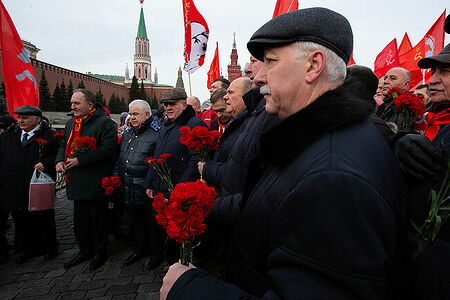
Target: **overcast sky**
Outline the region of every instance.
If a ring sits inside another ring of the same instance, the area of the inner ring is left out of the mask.
[[[38,54],[38,59],[62,67],[84,73],[88,72],[124,76],[125,64],[128,63],[132,77],[134,44],[137,33],[140,9],[139,0],[2,0],[10,15],[22,39],[32,42],[41,50]],[[299,8],[322,6],[332,9],[344,15],[352,25],[354,36],[354,58],[357,63],[373,68],[375,57],[395,36],[399,45],[405,32],[407,32],[414,47],[446,8],[449,14],[449,2],[441,0],[423,1],[409,0],[380,0],[376,1],[352,0],[305,1],[299,0]],[[234,31],[235,32],[240,65],[243,69],[250,57],[245,45],[254,32],[272,17],[276,0],[194,0],[196,7],[208,23],[210,34],[205,64],[191,75],[192,93],[200,98],[202,102],[210,97],[206,87],[207,73],[214,54],[216,40],[219,42],[220,65],[224,76],[227,77],[227,67],[229,63]],[[150,42],[150,54],[152,58],[152,69],[157,68],[159,75],[159,82],[175,86],[178,67],[184,63],[183,52],[184,35],[182,11],[182,0],[145,0],[144,9],[147,32]],[[187,73],[183,72],[183,78],[187,92],[189,93]],[[450,36],[446,34],[446,45]]]

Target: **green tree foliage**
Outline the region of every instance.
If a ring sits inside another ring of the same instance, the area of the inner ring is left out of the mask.
[[[124,97],[122,97],[120,101],[120,108],[121,112],[128,112],[128,107],[126,103],[125,102]]]
[[[139,99],[146,100],[148,100],[147,93],[146,95],[144,84],[142,79],[141,84],[139,90],[138,96],[139,94]]]
[[[130,90],[130,101],[132,101],[136,99],[139,99],[139,85],[136,76],[133,76],[131,85]]]
[[[1,83],[0,92],[0,115],[8,114],[7,106],[6,101],[6,97],[5,86],[4,82]]]
[[[67,89],[65,83],[63,78],[60,87],[62,97],[64,100],[63,104],[61,104],[62,106],[60,108],[61,111],[67,111],[68,103],[71,101],[68,98]]]
[[[84,90],[85,86],[83,80],[79,82],[77,88],[80,89],[78,88],[83,88]]]
[[[46,79],[44,70],[42,70],[41,78],[39,84],[39,99],[40,97],[39,104],[39,108],[44,111],[50,111],[54,110],[54,106],[53,105],[49,88],[48,83]]]
[[[117,96],[113,93],[110,98],[108,106],[109,112],[115,114],[119,114],[122,112],[121,109],[121,105],[119,97]]]
[[[106,107],[106,101],[101,91],[101,90],[100,86],[99,89],[96,94],[95,97],[95,103],[98,103],[105,107]]]
[[[153,109],[157,109],[159,108],[158,101],[156,97],[156,96],[155,94],[150,104],[151,108]]]
[[[54,110],[57,111],[61,112],[66,111],[65,108],[66,107],[65,100],[61,91],[61,89],[58,82],[57,83],[52,95],[52,101],[54,105]]]
[[[69,81],[66,91],[67,99],[68,99],[67,104],[66,111],[70,111],[71,110],[71,106],[70,101],[73,93],[74,87],[73,89],[73,84],[70,78]]]

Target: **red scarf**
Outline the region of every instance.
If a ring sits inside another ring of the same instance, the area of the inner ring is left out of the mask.
[[[441,125],[444,125],[450,123],[450,112],[446,110],[443,110],[438,113],[429,112],[425,113],[424,117],[418,121],[416,121],[415,130],[422,134],[426,136],[432,141],[437,134],[439,130]]]
[[[82,123],[87,117],[91,115],[95,112],[95,108],[91,109],[86,115],[78,118],[74,117],[73,118],[73,123],[71,132],[68,140],[66,144],[65,159],[66,160],[71,157],[71,156],[75,151],[75,140],[79,137],[81,133]]]

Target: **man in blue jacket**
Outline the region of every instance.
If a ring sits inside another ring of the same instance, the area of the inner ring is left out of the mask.
[[[248,44],[249,52],[264,63],[255,78],[265,96],[267,112],[278,117],[282,121],[261,135],[259,155],[251,162],[242,198],[240,214],[235,224],[230,256],[226,262],[225,283],[202,270],[176,263],[169,268],[161,289],[161,299],[329,299],[389,299],[395,297],[403,234],[406,221],[402,214],[406,189],[395,157],[378,129],[368,118],[375,104],[359,97],[351,83],[343,84],[346,73],[346,65],[352,53],[353,37],[350,24],[342,15],[324,8],[309,8],[281,15],[262,26],[252,37]]]

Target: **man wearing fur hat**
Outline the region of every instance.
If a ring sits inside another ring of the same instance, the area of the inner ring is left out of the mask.
[[[263,86],[260,91],[265,95],[267,112],[276,116],[282,121],[264,133],[260,139],[261,149],[259,156],[250,164],[241,206],[241,213],[233,228],[228,228],[234,234],[225,274],[226,283],[193,266],[184,266],[178,263],[170,267],[161,288],[161,298],[176,299],[244,299],[253,296],[271,299],[390,299],[394,294],[398,249],[403,220],[400,213],[405,192],[402,176],[393,154],[380,132],[368,118],[376,105],[355,95],[353,86],[345,84],[346,66],[352,52],[353,37],[350,25],[342,15],[324,8],[309,8],[281,15],[266,23],[253,35],[248,44],[249,52],[264,63],[254,80]]]

